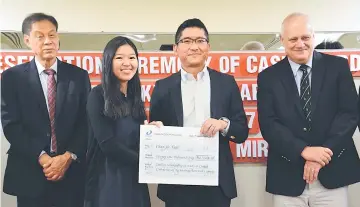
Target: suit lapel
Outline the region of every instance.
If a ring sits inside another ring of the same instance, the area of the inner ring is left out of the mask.
[[[211,117],[216,119],[220,118],[219,116],[220,112],[219,114],[220,107],[219,102],[221,95],[221,84],[219,79],[215,71],[209,68],[208,68],[210,79],[210,91],[211,89],[210,95],[211,93],[210,101],[210,105]]]
[[[46,104],[46,101],[42,87],[39,75],[35,61],[35,57],[30,63],[29,67],[25,69],[24,73],[28,73],[29,80],[28,84],[29,83],[30,94],[33,94],[33,97],[35,101],[37,101],[39,108],[42,114],[49,119],[49,116]]]
[[[300,103],[300,99],[298,90],[294,76],[294,75],[287,57],[282,61],[282,68],[281,66],[282,71],[278,74],[282,76],[281,81],[289,96],[294,103],[296,107],[297,110],[302,118],[305,119],[305,116]]]
[[[55,117],[58,117],[60,113],[66,98],[67,90],[68,92],[69,79],[70,75],[67,67],[59,60],[58,61],[58,66],[57,64],[58,69],[57,76],[57,82],[56,101],[56,108]]]
[[[322,60],[321,61],[322,56],[321,54],[315,51],[314,52],[313,57],[312,70],[311,68],[312,73],[311,82],[311,99],[312,105],[311,110],[313,115],[318,101],[318,99],[321,89],[325,72],[325,66]]]
[[[175,82],[174,80],[174,87],[172,88],[170,93],[171,97],[172,104],[175,110],[177,121],[179,126],[182,127],[183,125],[183,109],[181,89],[181,74],[182,73],[178,72],[174,75]]]

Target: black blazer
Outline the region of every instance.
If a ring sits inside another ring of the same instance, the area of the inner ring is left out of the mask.
[[[7,70],[2,73],[1,90],[1,119],[4,133],[6,138],[10,144],[10,148],[7,153],[8,157],[5,173],[3,191],[8,194],[18,196],[40,196],[44,194],[47,186],[50,182],[46,180],[46,178],[38,161],[39,156],[42,150],[49,151],[51,126],[45,99],[36,65],[34,59],[30,62],[18,65]],[[63,180],[59,182],[61,186],[68,186],[69,190],[78,190],[83,189],[83,181],[87,138],[88,131],[86,113],[86,105],[87,97],[91,87],[87,71],[73,65],[58,60],[56,106],[55,119],[58,154],[62,154],[67,151],[69,151],[77,155],[80,163],[73,162],[67,172]]]
[[[92,89],[89,95],[87,105],[87,111],[89,122],[89,134],[87,154],[86,160],[87,166],[85,186],[85,200],[91,200],[99,194],[99,175],[104,168],[103,164],[107,158],[126,168],[130,167],[136,169],[137,169],[139,164],[138,143],[134,144],[127,140],[129,134],[123,133],[124,137],[119,137],[117,134],[117,122],[120,120],[115,120],[105,116],[104,113],[104,106],[105,102],[104,97],[104,91],[101,84]],[[139,122],[139,127],[144,121]],[[137,140],[135,136],[133,140]]]
[[[309,132],[304,114],[301,108],[299,95],[292,70],[287,58],[268,68],[258,75],[258,87],[257,98],[260,128],[263,136],[269,145],[269,151],[267,165],[266,191],[275,194],[290,196],[299,196],[303,191],[306,183],[303,179],[303,174],[305,161],[301,156],[302,150],[307,146],[323,146],[331,149],[334,153],[331,162],[319,171],[319,180],[325,188],[333,189],[351,184],[360,181],[360,161],[352,138],[358,122],[357,99],[357,94],[348,63],[346,59],[321,53],[315,51],[313,57],[311,84],[312,108],[312,127]]]
[[[234,198],[237,196],[236,183],[234,173],[232,156],[229,145],[229,141],[240,143],[244,142],[248,136],[248,130],[247,119],[245,114],[239,89],[233,77],[208,68],[210,77],[211,89],[211,118],[218,119],[222,117],[227,117],[231,123],[226,137],[223,137],[220,132],[219,145],[219,184],[225,195],[230,198]],[[181,92],[181,73],[177,72],[169,77],[156,81],[150,104],[150,121],[162,121],[165,126],[183,126],[183,110]],[[174,194],[172,189],[176,188],[176,185],[158,185],[158,197],[164,201]]]

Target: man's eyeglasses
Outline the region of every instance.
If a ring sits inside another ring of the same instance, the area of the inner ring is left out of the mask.
[[[207,42],[209,41],[205,38],[201,38],[193,39],[189,38],[185,38],[180,40],[176,43],[178,44],[181,43],[186,45],[190,45],[194,43],[198,44],[196,45],[201,45],[209,43]]]

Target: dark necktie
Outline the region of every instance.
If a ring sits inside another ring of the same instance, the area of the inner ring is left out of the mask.
[[[57,144],[55,130],[55,111],[56,101],[55,103],[56,97],[56,88],[55,71],[52,69],[46,69],[44,72],[48,75],[47,80],[47,90],[48,88],[47,95],[49,112],[49,116],[51,124],[51,152],[57,153]]]
[[[311,91],[309,74],[307,68],[308,70],[308,66],[306,65],[301,65],[299,69],[303,72],[303,75],[301,79],[300,88],[300,99],[302,108],[307,121],[309,125],[310,128],[311,124]]]

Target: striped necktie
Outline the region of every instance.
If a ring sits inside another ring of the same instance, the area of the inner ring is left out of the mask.
[[[306,65],[301,65],[299,69],[303,72],[303,75],[301,79],[300,88],[300,99],[302,108],[307,121],[309,125],[310,128],[311,124],[311,91],[309,74],[310,74],[307,69],[308,69],[308,66]]]
[[[44,72],[48,75],[47,80],[47,90],[48,88],[47,95],[49,112],[49,116],[51,124],[51,152],[56,153],[57,151],[57,143],[55,131],[55,116],[56,96],[56,88],[55,71],[52,69],[46,69]]]

